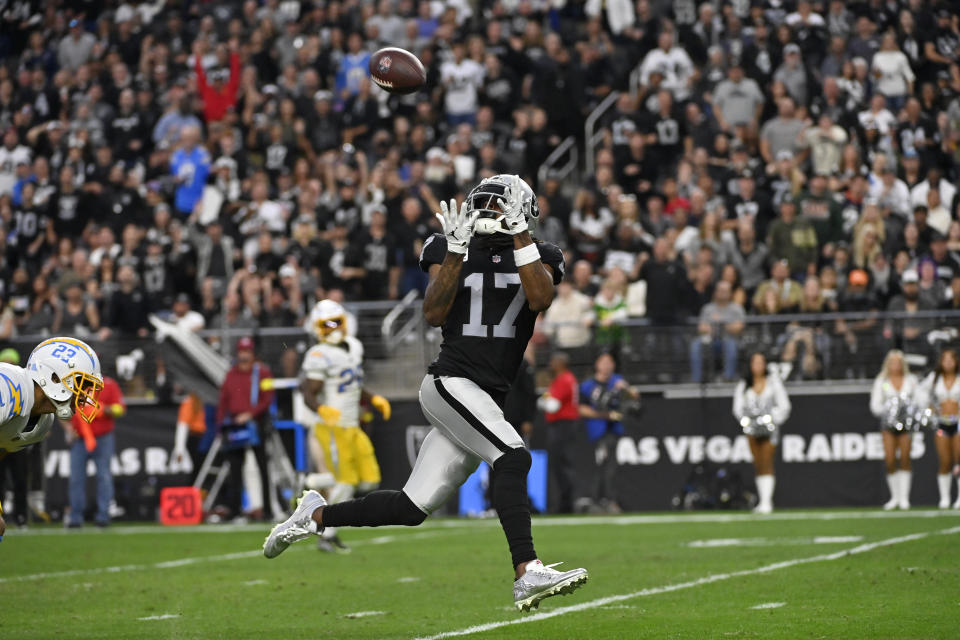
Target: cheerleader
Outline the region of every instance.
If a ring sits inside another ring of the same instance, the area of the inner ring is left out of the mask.
[[[930,409],[935,417],[937,429],[935,439],[939,462],[938,477],[938,485],[940,497],[939,508],[945,509],[950,507],[951,473],[960,460],[960,435],[958,435],[958,414],[960,414],[960,383],[957,379],[958,367],[958,357],[955,349],[945,349],[940,355],[936,368],[922,383],[918,391],[917,403],[921,409]],[[960,493],[953,505],[953,509],[960,509]],[[958,489],[960,489],[960,474],[957,474]]]
[[[779,427],[790,417],[791,405],[783,384],[773,372],[768,372],[766,357],[761,352],[751,354],[747,375],[737,385],[734,396],[733,414],[748,437],[756,474],[756,484],[759,500],[754,512],[764,514],[772,512],[775,483],[774,468],[774,457],[779,438]]]
[[[899,350],[891,350],[885,358],[881,371],[874,381],[870,397],[870,412],[880,420],[885,458],[887,483],[891,498],[882,507],[886,510],[910,508],[909,500],[912,476],[910,454],[913,428],[912,409],[918,386],[917,378],[910,373],[903,353]],[[899,466],[896,458],[899,451]]]

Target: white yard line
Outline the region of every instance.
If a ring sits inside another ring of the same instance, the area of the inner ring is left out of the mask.
[[[373,616],[385,615],[387,613],[383,611],[361,611],[352,613],[344,614],[343,617],[353,619],[357,618],[361,618]]]
[[[723,538],[695,540],[689,542],[685,545],[692,548],[752,547],[761,546],[783,546],[794,545],[798,546],[828,544],[842,544],[859,542],[863,541],[863,536],[850,535],[852,536],[825,536],[778,538],[755,537],[747,538]]]
[[[174,619],[182,617],[180,614],[163,614],[161,615],[155,615],[137,618],[138,621],[152,621]]]
[[[930,518],[943,518],[960,517],[960,510],[915,509],[907,511],[842,510],[821,512],[797,511],[780,511],[765,516],[745,512],[727,513],[712,512],[647,514],[640,515],[533,517],[535,527],[570,526],[662,524],[760,522],[765,521],[815,521]],[[173,534],[214,534],[268,531],[272,523],[237,525],[227,524],[166,527],[151,525],[115,526],[103,531],[90,527],[81,529],[37,528],[12,532],[18,538],[41,536],[55,536]],[[500,527],[496,519],[441,519],[425,521],[418,529],[438,529],[488,527]],[[387,526],[383,530],[407,530],[401,526]]]
[[[177,568],[200,564],[244,559],[258,557],[262,557],[262,549],[209,556],[193,557],[147,564],[133,564],[39,573],[4,577],[0,577],[0,584],[8,583],[34,581],[52,578],[60,578],[84,575],[122,573],[135,571]],[[426,531],[403,535],[391,536],[392,540],[397,542],[442,536],[446,531]],[[314,550],[313,545],[306,543],[286,552],[297,551]],[[351,546],[362,546],[375,543],[368,540],[351,541]]]
[[[783,602],[771,602],[769,603],[764,603],[756,605],[749,609],[756,610],[762,610],[780,608],[787,604]]]
[[[418,638],[415,640],[433,640],[473,634],[512,625],[534,622],[581,611],[593,609],[636,598],[663,594],[728,580],[739,577],[768,573],[805,564],[836,560],[872,551],[879,548],[922,539],[935,535],[947,535],[960,533],[960,526],[933,532],[923,532],[891,538],[861,545],[837,552],[804,558],[798,558],[779,562],[752,569],[710,575],[691,581],[644,589],[630,593],[609,596],[520,618],[477,625],[461,629]]]

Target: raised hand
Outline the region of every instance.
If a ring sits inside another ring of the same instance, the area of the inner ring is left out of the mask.
[[[512,176],[503,198],[498,198],[498,204],[505,215],[501,220],[501,225],[504,232],[510,235],[515,235],[528,230],[528,223],[523,210],[523,190],[518,176]]]
[[[440,221],[446,238],[448,251],[459,254],[465,254],[473,233],[474,225],[480,212],[469,213],[466,201],[462,202],[458,212],[455,199],[451,199],[448,205],[445,201],[440,203],[441,212],[435,214]]]

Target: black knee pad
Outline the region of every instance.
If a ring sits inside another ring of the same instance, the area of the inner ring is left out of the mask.
[[[532,457],[528,450],[522,447],[511,449],[494,462],[494,467],[495,471],[501,473],[517,473],[521,474],[525,477],[532,465]]]

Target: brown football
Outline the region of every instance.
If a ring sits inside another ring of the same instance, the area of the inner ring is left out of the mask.
[[[370,57],[369,68],[372,79],[376,84],[388,92],[400,94],[407,94],[415,92],[423,86],[426,80],[426,72],[422,63],[415,55],[403,49],[394,47],[387,47],[377,51]]]

